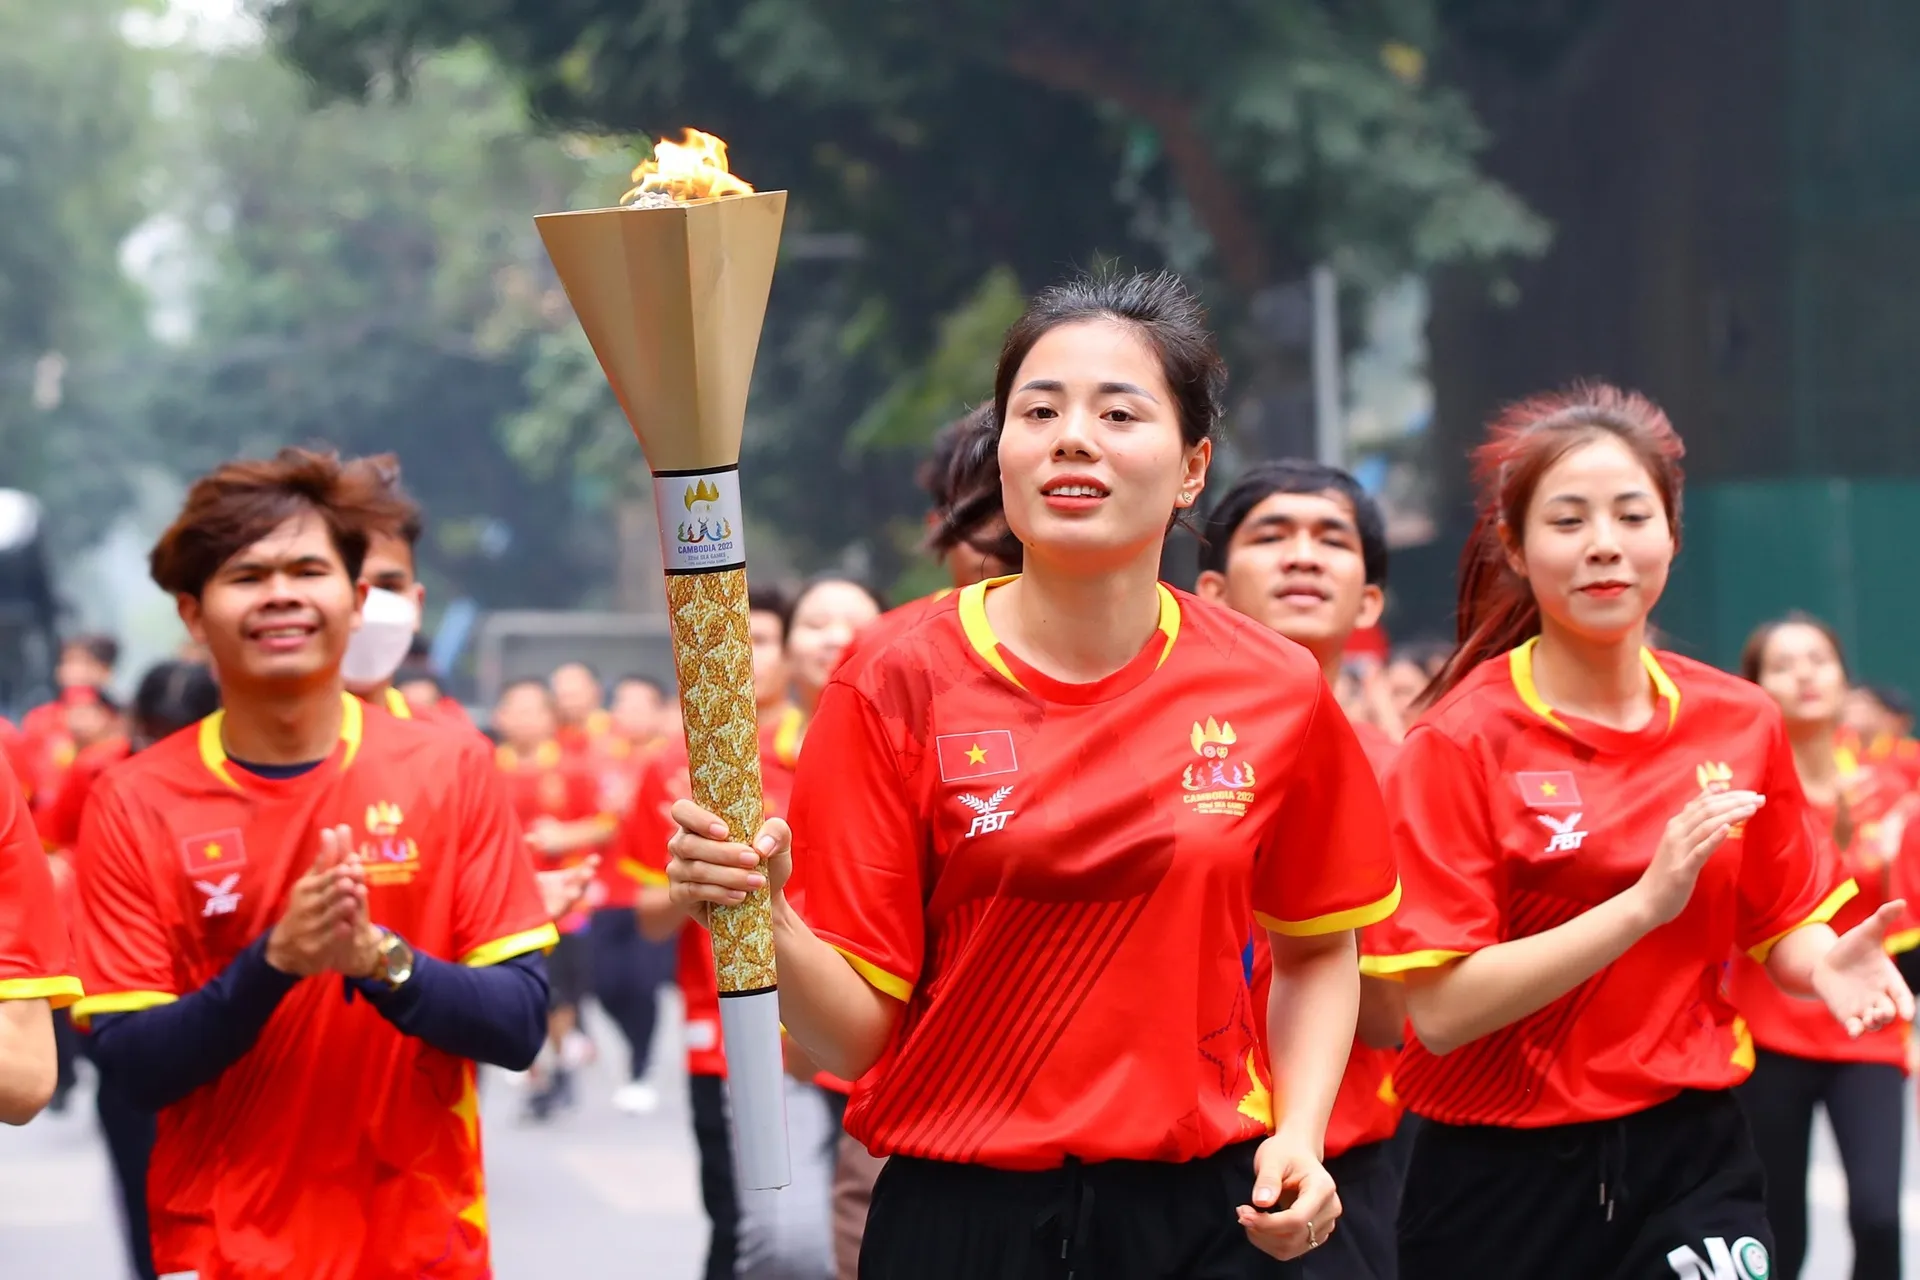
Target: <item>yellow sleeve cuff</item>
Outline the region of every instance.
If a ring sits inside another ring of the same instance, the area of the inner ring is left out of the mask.
[[[79,1001],[84,994],[79,978],[62,975],[31,978],[0,979],[0,1001],[46,999],[55,1008],[67,1007]]]
[[[1360,969],[1363,976],[1394,981],[1401,981],[1407,971],[1441,967],[1465,956],[1469,952],[1438,949],[1432,949],[1387,956],[1361,956]]]
[[[1388,895],[1367,905],[1298,921],[1284,921],[1255,911],[1256,920],[1265,930],[1285,936],[1304,937],[1357,929],[1377,923],[1391,915],[1401,901],[1402,889],[1398,880]]]
[[[669,881],[666,874],[633,859],[622,859],[616,864],[619,872],[640,885],[655,887],[668,887]]]
[[[533,951],[550,949],[559,942],[559,933],[550,921],[533,929],[510,935],[481,945],[462,957],[461,963],[469,967],[481,967],[496,964]]]
[[[174,1002],[178,999],[173,993],[149,991],[128,991],[89,996],[85,996],[74,1003],[70,1011],[75,1025],[86,1030],[93,1015],[134,1012]]]
[[[904,1003],[911,999],[913,984],[876,966],[843,947],[835,946],[834,949],[842,955],[856,972],[871,985],[884,994]]]
[[[1828,923],[1841,907],[1857,895],[1859,891],[1857,883],[1851,878],[1835,890],[1806,918],[1749,949],[1749,955],[1757,962],[1764,964],[1779,941],[1796,930],[1815,924]]]

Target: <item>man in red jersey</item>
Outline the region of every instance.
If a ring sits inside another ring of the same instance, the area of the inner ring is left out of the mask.
[[[68,706],[75,700],[80,700],[109,684],[119,656],[119,643],[109,635],[89,633],[72,636],[64,642],[55,675],[58,692],[53,700],[30,710],[22,720],[20,750],[28,768],[24,780],[36,816],[55,799],[78,751],[67,725]]]
[[[604,691],[599,676],[592,666],[583,661],[561,663],[550,676],[550,686],[559,723],[558,742],[569,754],[584,755],[598,750],[602,738],[612,732],[612,718],[604,707]]]
[[[57,1076],[54,1025],[50,1010],[69,1006],[81,995],[47,857],[27,811],[23,791],[5,758],[0,761],[0,922],[0,1124],[24,1125],[46,1105],[55,1091]]]
[[[643,928],[652,939],[677,939],[678,977],[684,1001],[690,1100],[705,1205],[711,1225],[705,1280],[819,1276],[828,1264],[827,1234],[834,1175],[828,1138],[838,1130],[837,1099],[813,1081],[817,1071],[788,1043],[788,1126],[794,1164],[790,1186],[778,1192],[742,1192],[734,1183],[725,1097],[726,1059],[721,1039],[719,997],[708,931],[671,903],[666,886],[667,842],[675,828],[669,813],[673,801],[692,795],[684,740],[663,748],[647,770],[619,834],[616,855],[641,885],[637,908]],[[757,703],[760,713],[759,750],[765,815],[780,816],[787,812],[805,717],[788,699],[782,627],[792,601],[782,589],[761,587],[749,592],[749,609]]]
[[[1256,466],[1240,477],[1218,502],[1205,524],[1196,592],[1202,599],[1225,605],[1307,648],[1331,685],[1338,676],[1351,634],[1376,622],[1383,611],[1387,556],[1384,522],[1376,503],[1348,473],[1310,461],[1285,460]],[[1402,1119],[1390,1082],[1404,1023],[1404,1004],[1394,983],[1363,978],[1359,1028],[1326,1134],[1326,1167],[1338,1186],[1342,1207],[1340,1224],[1325,1246],[1299,1260],[1302,1275],[1330,1280],[1391,1280],[1398,1275],[1395,1230],[1401,1172],[1390,1145]],[[1353,729],[1377,775],[1384,773],[1396,745],[1372,723],[1356,721]],[[1254,941],[1249,961],[1255,1008],[1265,1007],[1273,961],[1263,939]]]
[[[135,1103],[160,1113],[148,1185],[156,1269],[211,1280],[299,1275],[317,1280],[480,1280],[490,1273],[475,1081],[478,1062],[523,1069],[539,1051],[547,996],[542,950],[555,942],[505,791],[482,740],[400,720],[345,693],[339,664],[358,615],[367,531],[389,518],[384,490],[330,455],[289,448],[270,461],[231,461],[197,482],[150,557],[154,580],[175,597],[183,623],[212,653],[224,709],[142,752],[98,781],[82,823],[80,965],[90,993],[75,1014],[93,1022],[95,1063]]]
[[[554,737],[556,726],[551,697],[545,684],[531,678],[509,682],[498,697],[492,722],[502,741],[494,756],[507,784],[511,803],[528,842],[544,871],[561,871],[581,864],[612,832],[612,821],[601,809],[598,783],[586,760],[564,754]],[[590,988],[590,960],[586,932],[589,917],[585,907],[575,906],[558,920],[559,942],[549,957],[550,1007],[548,1022],[549,1053],[536,1070],[535,1090],[529,1099],[529,1115],[541,1120],[572,1100],[571,1059],[584,1056],[577,1044],[580,1006]]]

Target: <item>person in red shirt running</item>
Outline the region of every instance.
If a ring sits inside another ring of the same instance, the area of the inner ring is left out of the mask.
[[[132,754],[119,704],[104,690],[93,690],[68,707],[67,724],[77,752],[60,791],[45,811],[41,837],[50,848],[71,850],[77,842],[81,816],[93,784],[107,768]]]
[[[556,723],[551,694],[544,682],[529,678],[509,682],[498,695],[492,725],[502,740],[495,753],[517,821],[543,870],[562,870],[583,860],[610,835],[613,823],[600,807],[598,781],[585,758],[566,754],[555,739]],[[577,906],[556,922],[560,937],[547,962],[550,987],[548,1051],[534,1069],[527,1113],[540,1121],[573,1101],[571,1068],[581,1062],[578,1031],[581,1005],[591,989],[587,909]]]
[[[121,650],[118,641],[108,635],[89,633],[72,636],[63,643],[55,674],[58,693],[53,700],[30,710],[22,720],[20,750],[27,764],[26,786],[35,818],[55,801],[78,751],[67,725],[67,709],[73,702],[83,700],[110,683]]]
[[[1340,1209],[1320,1151],[1354,1029],[1360,989],[1353,930],[1390,913],[1398,895],[1377,785],[1312,656],[1252,621],[1157,582],[1165,532],[1203,489],[1225,373],[1196,301],[1172,275],[1090,278],[1041,291],[1009,332],[995,373],[1005,518],[1026,548],[1023,576],[976,584],[834,677],[809,728],[796,782],[792,827],[772,821],[750,837],[767,860],[784,1025],[818,1063],[856,1085],[846,1125],[887,1164],[876,1187],[861,1253],[862,1276],[928,1278],[1065,1272],[1098,1277],[1254,1277],[1324,1241]],[[695,804],[679,802],[669,870],[675,900],[690,908],[736,900],[763,881],[754,852]],[[1270,1009],[1252,1009],[1240,956],[1254,920],[1267,930],[1276,962]],[[1253,1026],[1267,1019],[1270,1063]]]
[[[1825,1108],[1845,1168],[1856,1280],[1898,1280],[1901,1274],[1900,1206],[1906,1058],[1911,1025],[1900,1021],[1859,1037],[1849,1036],[1817,1003],[1789,998],[1769,981],[1763,967],[1741,953],[1734,955],[1727,990],[1753,1044],[1753,1073],[1738,1089],[1767,1179],[1767,1215],[1777,1241],[1772,1277],[1797,1280],[1806,1255],[1809,1151],[1815,1108]],[[1874,774],[1892,772],[1881,764],[1843,769],[1835,744],[1848,679],[1841,647],[1832,629],[1805,614],[1793,614],[1755,629],[1741,655],[1740,674],[1769,693],[1781,710],[1814,825],[1813,837],[1827,885],[1855,884],[1860,891],[1836,912],[1831,927],[1842,931],[1869,917],[1888,899],[1888,860],[1875,845],[1875,826],[1895,788],[1878,785]]]
[[[1285,460],[1254,465],[1223,495],[1204,524],[1196,592],[1201,599],[1225,605],[1301,645],[1313,655],[1330,685],[1337,676],[1352,633],[1377,621],[1383,610],[1388,557],[1383,518],[1376,502],[1348,473],[1312,461]],[[1339,1191],[1343,1214],[1327,1245],[1301,1260],[1302,1274],[1331,1280],[1392,1280],[1396,1275],[1396,1225],[1401,1163],[1394,1139],[1402,1116],[1390,1083],[1406,1017],[1399,986],[1383,979],[1363,979],[1359,1026],[1326,1132],[1326,1167]],[[1397,745],[1372,723],[1355,721],[1353,729],[1377,775],[1384,773]],[[1264,1000],[1271,980],[1271,956],[1258,939],[1251,950],[1249,973],[1256,1007]]]
[[[62,913],[58,906],[47,854],[29,816],[21,785],[4,757],[0,760],[0,916],[0,1123],[23,1126],[46,1106],[54,1092],[58,1075],[52,1011],[71,1006],[82,994]]]
[[[289,448],[270,460],[229,462],[199,480],[150,557],[155,582],[174,596],[184,624],[212,653],[223,710],[137,754],[96,782],[79,837],[79,962],[88,993],[74,1010],[92,1023],[94,1061],[135,1104],[160,1114],[147,1188],[157,1271],[242,1280],[297,1274],[317,1280],[478,1280],[491,1274],[476,1089],[479,1062],[523,1070],[542,1042],[547,988],[540,952],[555,943],[501,779],[480,739],[398,719],[345,693],[339,663],[357,618],[367,531],[385,517],[384,495],[326,454]]]
[[[721,1041],[717,985],[707,931],[670,901],[665,873],[667,841],[675,829],[668,814],[673,802],[690,794],[684,741],[675,738],[649,757],[612,850],[622,873],[637,883],[636,910],[640,929],[651,941],[675,945],[677,981],[682,994],[690,1111],[698,1158],[703,1205],[710,1225],[704,1280],[735,1280],[740,1243],[740,1193],[735,1184],[725,1092],[726,1063]],[[760,584],[749,588],[749,631],[763,759],[763,786],[768,776],[764,756],[767,744],[794,712],[788,693],[780,631],[791,597],[778,585]]]
[[[586,755],[598,749],[602,738],[613,732],[612,718],[604,707],[604,692],[599,676],[592,666],[584,662],[575,661],[561,664],[551,673],[550,684],[559,725],[557,741],[570,755]]]
[[[1388,775],[1386,791],[1405,896],[1397,914],[1367,935],[1367,973],[1403,979],[1414,1033],[1393,1076],[1398,1096],[1419,1117],[1399,1220],[1401,1276],[1767,1276],[1771,1251],[1761,1169],[1732,1087],[1746,1076],[1748,1056],[1720,982],[1728,955],[1746,950],[1785,991],[1817,996],[1852,1036],[1910,1017],[1913,999],[1880,945],[1900,906],[1888,904],[1838,940],[1826,923],[1854,889],[1824,878],[1807,837],[1807,811],[1778,707],[1749,682],[1644,644],[1648,615],[1664,589],[1679,533],[1681,444],[1661,410],[1640,395],[1592,384],[1510,406],[1477,454],[1478,526],[1462,557],[1457,648]]]

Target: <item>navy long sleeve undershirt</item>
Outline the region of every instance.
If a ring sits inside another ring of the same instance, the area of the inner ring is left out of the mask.
[[[113,1078],[136,1106],[156,1112],[215,1080],[251,1048],[281,1000],[301,979],[276,971],[265,960],[266,940],[264,936],[244,950],[211,982],[175,1002],[136,1012],[96,1016],[92,1021],[94,1061],[103,1074]],[[520,1071],[532,1063],[546,1035],[548,986],[543,958],[534,953],[476,969],[417,954],[413,975],[399,991],[372,993],[371,983],[351,984],[370,1004],[397,1029],[451,1054]],[[319,981],[341,981],[325,975]]]

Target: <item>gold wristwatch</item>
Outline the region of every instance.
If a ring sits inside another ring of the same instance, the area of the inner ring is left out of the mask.
[[[408,944],[395,932],[382,927],[380,940],[377,946],[377,960],[372,979],[391,991],[397,990],[409,980],[414,970],[414,953]]]

